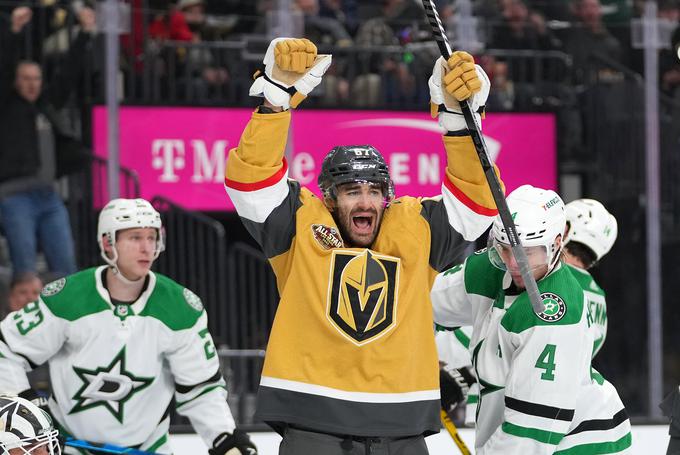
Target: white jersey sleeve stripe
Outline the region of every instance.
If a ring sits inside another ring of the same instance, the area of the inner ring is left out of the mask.
[[[259,223],[263,223],[274,210],[285,200],[289,193],[288,174],[287,170],[282,175],[280,179],[271,185],[250,191],[235,188],[231,186],[225,181],[225,189],[228,195],[231,199],[240,217]]]
[[[442,187],[442,193],[450,225],[468,241],[473,241],[480,237],[486,230],[492,222],[493,218],[497,215],[497,210],[491,210],[475,204],[471,200],[467,205],[463,199],[466,195],[458,190],[445,178]]]

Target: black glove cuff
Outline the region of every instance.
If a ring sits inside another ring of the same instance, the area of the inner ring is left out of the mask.
[[[213,442],[213,448],[209,450],[209,455],[223,455],[232,448],[238,448],[242,454],[256,455],[257,451],[248,434],[240,429],[236,429],[231,434],[226,432],[217,436]]]

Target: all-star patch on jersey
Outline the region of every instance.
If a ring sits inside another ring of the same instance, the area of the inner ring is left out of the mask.
[[[318,224],[313,224],[311,227],[312,233],[315,239],[322,248],[326,250],[334,248],[343,248],[343,242],[338,230],[334,227]]]

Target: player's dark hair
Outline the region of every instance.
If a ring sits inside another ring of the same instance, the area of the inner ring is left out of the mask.
[[[586,269],[588,269],[595,265],[597,261],[597,257],[593,250],[588,247],[582,243],[574,241],[570,241],[564,247],[570,255],[574,256],[580,260]]]

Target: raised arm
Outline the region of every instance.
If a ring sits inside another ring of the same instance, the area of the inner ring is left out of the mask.
[[[432,251],[430,261],[433,268],[441,271],[444,266],[453,262],[460,253],[454,248],[461,244],[460,238],[471,242],[479,237],[489,226],[497,214],[497,210],[460,108],[459,101],[470,100],[473,109],[480,118],[490,89],[489,79],[482,69],[474,63],[473,57],[464,52],[455,52],[448,61],[441,58],[436,61],[429,82],[432,116],[437,118],[444,131],[443,140],[446,151],[447,165],[442,186],[442,198],[423,201],[426,217],[430,223],[432,232]]]
[[[65,58],[58,67],[54,77],[46,88],[46,96],[55,107],[60,108],[67,102],[71,94],[76,88],[78,83],[82,76],[86,60],[85,56],[92,37],[96,30],[96,21],[94,11],[88,7],[84,7],[78,13],[78,18],[80,26],[80,30],[75,39],[70,45],[69,49]]]
[[[225,188],[245,226],[263,248],[269,258],[276,254],[282,242],[292,235],[290,231],[291,221],[298,206],[299,184],[288,181],[288,170],[284,155],[291,115],[289,108],[297,106],[319,82],[331,62],[331,56],[318,56],[314,45],[309,40],[280,38],[272,41],[264,58],[265,72],[260,72],[250,89],[251,96],[264,97],[265,101],[252,116],[242,135],[238,146],[229,152],[225,174]],[[277,239],[270,238],[275,234]]]
[[[3,45],[0,49],[0,105],[5,103],[7,99],[13,90],[15,69],[21,58],[20,51],[22,48],[23,31],[25,27],[32,19],[32,10],[28,7],[22,6],[14,9],[11,14],[10,24],[4,36],[0,36],[0,43]],[[5,38],[7,42],[1,43]]]

